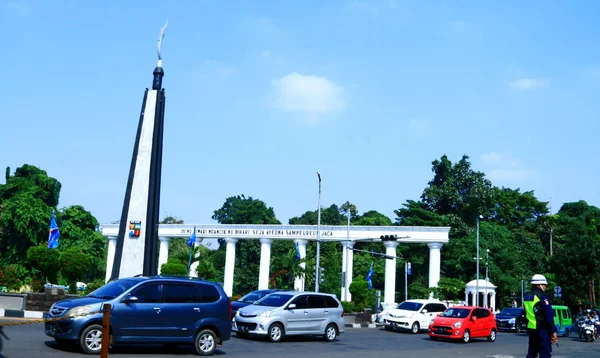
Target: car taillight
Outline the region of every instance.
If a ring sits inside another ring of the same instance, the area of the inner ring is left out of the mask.
[[[341,317],[344,317],[344,310],[342,310]]]
[[[232,318],[232,304],[230,300],[229,302],[229,318],[230,322]]]

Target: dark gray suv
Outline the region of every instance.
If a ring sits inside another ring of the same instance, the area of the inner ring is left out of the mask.
[[[111,303],[110,327],[112,344],[128,343],[161,343],[171,347],[183,344],[193,345],[199,355],[212,355],[217,346],[230,339],[232,306],[222,287],[216,283],[195,278],[170,276],[123,278],[112,281],[86,296],[57,302],[51,308],[47,318],[55,318],[65,316],[75,316],[87,313],[100,312],[104,303]],[[61,344],[77,342],[85,353],[98,354],[101,349],[102,327],[102,313],[45,323],[45,333]]]

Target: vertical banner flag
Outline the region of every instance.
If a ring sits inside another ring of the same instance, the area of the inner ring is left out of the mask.
[[[194,226],[194,228],[193,232],[190,237],[187,243],[187,244],[190,248],[189,258],[188,263],[188,274],[191,274],[190,271],[192,259],[193,251],[193,247],[196,241],[196,226]]]
[[[372,286],[372,280],[371,280],[373,273],[373,262],[372,260],[368,274],[366,278],[366,280],[368,284],[368,289],[371,290]]]
[[[411,267],[411,263],[409,261],[407,264],[407,275],[411,275],[412,271]]]
[[[193,246],[196,240],[196,226],[194,226],[194,228],[193,232],[190,237],[187,243],[188,246],[191,247]]]
[[[299,250],[298,242],[296,242],[296,250],[295,259],[300,259],[301,256]]]
[[[55,220],[55,213],[53,209],[52,214],[52,216],[50,222],[50,227],[49,234],[48,243],[47,247],[50,249],[54,249],[58,247],[59,242],[58,241],[60,234],[57,224]]]

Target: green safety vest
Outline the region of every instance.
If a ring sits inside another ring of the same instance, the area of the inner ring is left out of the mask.
[[[526,318],[528,319],[527,329],[534,329],[534,331],[537,327],[537,321],[534,309],[534,306],[540,302],[541,302],[538,296],[534,294],[534,297],[532,301],[528,300],[524,301],[524,306],[526,314]]]

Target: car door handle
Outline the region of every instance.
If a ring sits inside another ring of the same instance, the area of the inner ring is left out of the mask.
[[[194,311],[199,312],[200,310],[200,308],[196,307],[192,309],[194,309]]]
[[[154,310],[158,313],[160,313],[161,309],[158,307],[154,307]]]
[[[308,314],[308,311],[306,310],[304,310],[304,314]]]
[[[330,311],[326,310],[323,312],[327,313]]]

